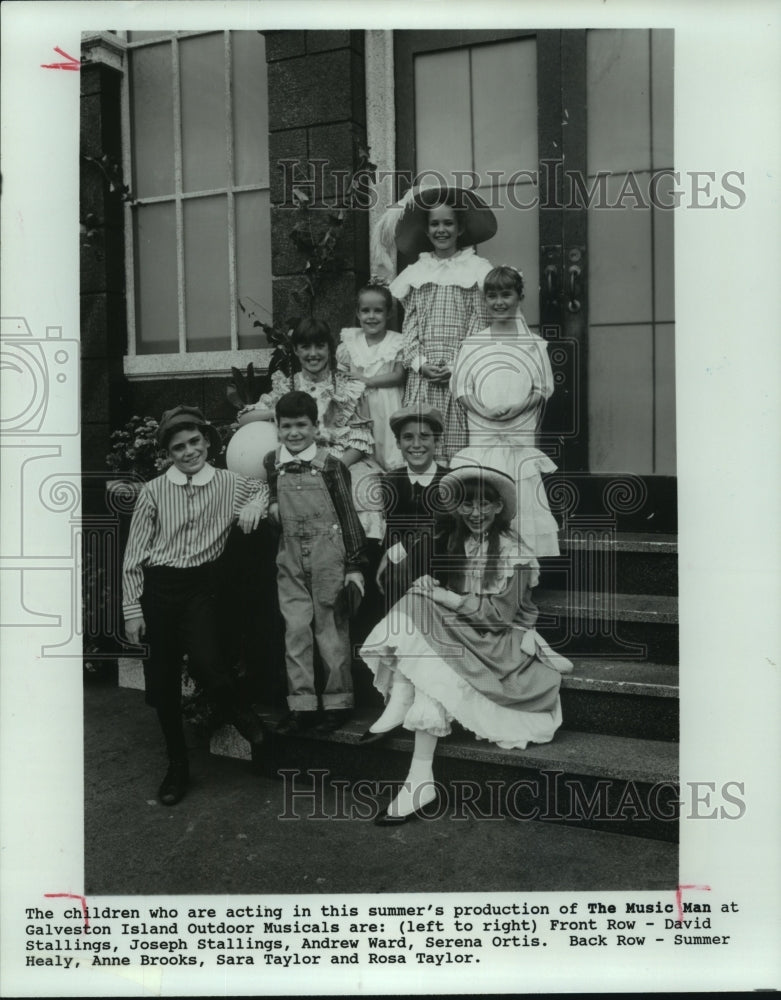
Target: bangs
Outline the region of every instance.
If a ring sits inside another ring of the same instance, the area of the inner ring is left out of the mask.
[[[519,272],[512,268],[505,266],[495,268],[489,272],[484,280],[483,287],[484,292],[495,291],[516,290],[521,298],[523,297],[524,284],[522,276]]]
[[[484,499],[497,503],[501,499],[496,489],[490,484],[478,479],[474,479],[463,484],[463,499],[467,500]]]

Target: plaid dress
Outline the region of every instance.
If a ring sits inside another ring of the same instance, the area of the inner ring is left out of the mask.
[[[419,374],[419,364],[444,362],[452,369],[461,344],[467,336],[484,328],[487,320],[482,291],[482,282],[491,267],[489,262],[475,254],[471,247],[460,251],[451,258],[433,263],[434,254],[422,254],[419,261],[403,271],[391,285],[391,292],[403,301],[405,312],[403,328],[403,361],[408,374],[402,406],[432,406],[439,409],[444,419],[444,430],[439,457],[449,462],[451,456],[468,444],[466,419],[461,407],[451,398],[450,382],[434,383]],[[449,281],[449,270],[453,270],[453,278]]]

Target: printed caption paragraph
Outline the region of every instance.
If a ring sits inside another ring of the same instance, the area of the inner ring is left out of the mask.
[[[573,952],[595,949],[700,949],[710,946],[726,947],[738,939],[732,923],[741,906],[733,900],[681,900],[680,892],[663,898],[604,902],[597,899],[548,904],[525,901],[477,904],[363,905],[330,904],[274,906],[251,902],[239,905],[178,907],[172,906],[123,907],[62,904],[24,909],[24,966],[72,970],[87,966],[191,967],[260,966],[301,971],[302,966],[357,965],[443,967],[494,961],[498,955],[551,946]]]

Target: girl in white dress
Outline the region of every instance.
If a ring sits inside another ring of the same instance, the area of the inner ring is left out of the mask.
[[[394,301],[387,286],[373,280],[358,292],[356,312],[361,328],[343,328],[336,354],[337,368],[350,378],[362,382],[365,388],[363,400],[373,425],[374,457],[385,471],[402,466],[404,462],[389,423],[390,416],[401,407],[404,374],[402,360],[402,336],[399,332],[388,330],[387,326]]]
[[[492,269],[484,280],[483,289],[491,326],[465,339],[456,360],[452,381],[452,395],[466,411],[469,446],[461,452],[462,458],[506,472],[516,484],[518,513],[512,525],[520,536],[522,554],[535,557],[559,555],[558,526],[550,511],[540,473],[555,472],[556,466],[535,444],[544,404],[553,392],[553,380],[545,340],[530,330],[520,310],[523,293],[523,277],[515,268],[503,266]]]

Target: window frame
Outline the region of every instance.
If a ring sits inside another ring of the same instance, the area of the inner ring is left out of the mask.
[[[268,367],[272,352],[271,348],[238,348],[238,311],[235,197],[243,193],[270,191],[270,176],[264,184],[242,185],[234,184],[233,161],[232,65],[231,29],[197,31],[179,31],[134,41],[130,40],[126,31],[116,33],[125,51],[125,63],[121,88],[121,122],[124,178],[134,178],[132,144],[130,79],[130,54],[133,50],[164,44],[171,46],[171,66],[173,81],[174,190],[171,194],[133,198],[124,205],[124,238],[126,293],[127,350],[123,360],[124,374],[131,380],[229,374],[231,367],[244,367],[251,362],[258,368]],[[225,188],[183,192],[182,184],[181,83],[179,73],[179,42],[188,38],[222,34],[225,55],[224,92],[226,111],[225,138],[228,154],[228,182]],[[230,314],[230,348],[213,351],[187,351],[186,336],[183,214],[185,201],[216,196],[226,196],[227,230],[230,249],[228,262]],[[137,349],[135,246],[134,210],[139,206],[165,203],[174,204],[176,225],[177,265],[178,351],[159,354],[138,354]]]

